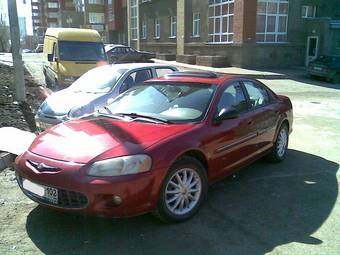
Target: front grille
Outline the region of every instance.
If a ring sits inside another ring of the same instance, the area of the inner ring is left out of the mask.
[[[28,163],[38,171],[41,172],[57,172],[61,170],[60,168],[55,167],[47,165],[43,163],[40,163],[29,160],[27,160]]]
[[[17,176],[17,180],[19,184],[20,187],[26,196],[27,196],[34,201],[38,203],[46,204],[51,206],[68,209],[82,209],[87,207],[88,201],[87,197],[83,194],[78,192],[66,190],[64,189],[58,189],[57,187],[58,193],[58,203],[56,204],[43,197],[41,197],[29,191],[28,191],[22,187],[22,181],[23,181],[21,177]]]

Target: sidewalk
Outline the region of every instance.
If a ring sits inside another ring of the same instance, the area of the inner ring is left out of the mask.
[[[261,70],[248,69],[233,67],[216,68],[212,67],[202,66],[187,64],[174,61],[167,61],[156,59],[154,59],[155,62],[173,65],[181,70],[184,69],[194,69],[202,71],[209,71],[214,72],[221,75],[231,75],[244,76],[253,78],[258,79],[288,79],[294,77],[302,77],[307,75],[306,71],[304,67],[298,67],[294,69],[279,69],[267,71]]]

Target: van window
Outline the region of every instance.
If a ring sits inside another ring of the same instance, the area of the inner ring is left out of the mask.
[[[103,44],[99,42],[88,42],[66,41],[59,41],[59,56],[60,60],[71,61],[95,61],[106,60]]]

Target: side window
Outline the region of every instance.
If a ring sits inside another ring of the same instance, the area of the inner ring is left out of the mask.
[[[156,68],[156,73],[157,77],[161,77],[169,73],[173,72],[173,70],[169,68]]]
[[[138,86],[139,85],[145,81],[151,78],[151,71],[148,69],[143,69],[145,70],[140,70],[132,73],[127,77],[125,79],[120,88],[119,93],[122,93],[134,86]]]
[[[218,104],[217,108],[217,112],[219,112],[224,108],[229,108],[233,107],[240,112],[247,110],[247,102],[244,94],[240,84],[239,82],[235,82],[228,86],[223,93]]]
[[[268,104],[270,100],[267,92],[266,89],[259,85],[250,81],[243,81],[244,84],[249,96],[250,102],[252,108],[255,108]]]

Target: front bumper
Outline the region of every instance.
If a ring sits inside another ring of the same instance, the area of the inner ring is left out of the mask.
[[[123,217],[136,215],[150,211],[155,207],[162,180],[165,176],[159,176],[160,171],[152,171],[135,175],[114,177],[93,177],[85,175],[86,165],[68,162],[58,161],[51,159],[45,158],[29,152],[26,152],[16,159],[16,174],[19,186],[28,197],[37,203],[60,210],[107,217]],[[58,204],[54,204],[43,198],[37,196],[22,188],[22,179],[26,179],[37,184],[58,189],[58,193],[63,194],[58,199]],[[27,161],[28,159],[35,162],[39,162],[60,169],[58,172],[39,171],[35,168]],[[113,203],[113,196],[119,196],[123,202],[119,205]]]

